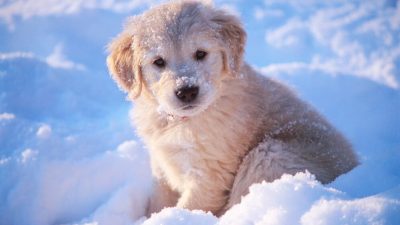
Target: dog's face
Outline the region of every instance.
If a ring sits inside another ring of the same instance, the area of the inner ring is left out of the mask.
[[[157,101],[160,111],[173,115],[184,117],[195,115],[204,110],[220,95],[219,91],[222,80],[227,78],[232,79],[236,74],[241,62],[245,38],[245,33],[236,18],[223,12],[197,2],[178,2],[163,5],[152,9],[145,13],[130,20],[125,29],[110,45],[110,54],[107,61],[111,73],[121,88],[127,91],[132,99],[140,95]]]
[[[212,103],[216,96],[216,92],[223,70],[223,61],[221,56],[220,47],[217,41],[212,39],[209,32],[204,31],[194,32],[197,26],[193,26],[189,31],[178,40],[171,40],[172,38],[164,34],[162,41],[151,39],[147,39],[148,46],[143,56],[141,65],[142,69],[143,77],[148,88],[159,104],[159,110],[173,115],[182,116],[190,116],[205,109]]]

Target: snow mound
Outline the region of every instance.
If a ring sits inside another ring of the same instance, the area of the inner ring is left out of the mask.
[[[173,208],[167,208],[156,214],[154,214],[147,220],[143,221],[143,219],[136,221],[136,224],[151,225],[162,224],[166,225],[173,224],[208,224],[229,225],[233,224],[237,225],[246,224],[272,225],[299,224],[309,225],[366,224],[400,224],[400,200],[399,196],[392,196],[385,194],[359,199],[350,199],[343,193],[332,188],[326,187],[319,183],[312,174],[306,172],[293,175],[284,175],[279,179],[271,183],[264,182],[259,184],[255,184],[250,187],[250,192],[247,196],[243,197],[241,203],[233,207],[220,218],[216,218],[212,214],[197,210],[191,211],[185,209]],[[396,189],[393,193],[399,193]]]
[[[149,225],[164,224],[216,224],[220,225],[231,224],[239,225],[244,224],[274,225],[285,224],[302,224],[306,225],[325,224],[400,224],[400,203],[399,196],[394,197],[385,194],[359,199],[350,199],[343,193],[337,190],[321,185],[312,174],[306,172],[293,175],[283,175],[282,178],[271,183],[264,182],[259,184],[255,184],[250,187],[250,192],[247,196],[243,197],[241,203],[233,207],[222,216],[219,220],[211,214],[196,210],[190,211],[184,209],[172,208],[167,208],[156,214],[153,214],[150,219],[143,222],[137,220],[137,224]],[[393,193],[399,193],[396,189]]]
[[[22,165],[18,158],[8,160],[0,169],[10,173],[0,173],[1,181],[9,181],[0,185],[0,189],[9,182],[10,177],[18,177],[15,181],[11,181],[12,186],[3,188],[8,190],[3,197],[4,201],[0,207],[0,224],[64,224],[76,221],[96,221],[102,224],[126,224],[126,221],[134,221],[144,214],[145,207],[150,194],[152,185],[147,153],[134,141],[126,141],[119,145],[116,150],[106,152],[80,160],[64,160],[40,159],[27,161]]]
[[[362,225],[367,224],[400,224],[400,201],[395,199],[391,199],[384,196],[373,196],[367,198],[352,200],[342,200],[338,199],[334,200],[329,200],[323,199],[315,203],[308,212],[303,215],[301,219],[301,224],[309,225],[348,224],[358,224]]]
[[[299,173],[294,176],[288,175],[283,175],[282,178],[271,183],[264,182],[260,184],[255,184],[251,186],[249,194],[242,199],[241,203],[235,206],[220,218],[219,224],[223,225],[228,224],[271,224],[269,225],[290,224],[391,224],[394,222],[400,222],[399,218],[400,212],[400,203],[399,199],[393,199],[383,196],[374,196],[366,198],[353,200],[348,198],[345,194],[337,190],[321,185],[311,173]]]
[[[217,218],[209,212],[197,210],[192,211],[175,207],[165,209],[158,213],[154,213],[149,219],[144,216],[149,197],[152,191],[152,181],[150,172],[148,154],[134,141],[126,141],[119,145],[115,150],[102,153],[98,155],[77,161],[40,159],[28,161],[22,166],[20,160],[12,158],[2,165],[8,167],[7,172],[13,167],[18,168],[15,173],[20,175],[8,193],[3,205],[0,209],[0,224],[65,224],[88,225],[173,225],[193,224],[206,225],[254,224],[267,225],[302,224],[306,225],[353,224],[400,224],[400,186],[391,191],[378,195],[357,199],[352,198],[337,190],[323,185],[316,181],[314,176],[308,172],[291,175],[285,175],[271,183],[264,182],[252,185],[248,195],[242,197],[241,203],[234,206],[221,217]]]
[[[236,205],[221,218],[220,224],[297,224],[302,215],[312,206],[314,202],[322,198],[327,199],[342,197],[343,194],[333,189],[324,187],[315,180],[314,176],[307,172],[305,173],[299,173],[294,176],[288,175],[283,175],[280,179],[270,183],[264,182],[260,184],[255,184],[250,187],[250,193],[242,199],[241,203]]]
[[[140,193],[132,194],[133,189],[125,188],[116,195],[107,205],[96,212],[90,223],[81,224],[115,224],[156,225],[160,224],[167,225],[177,225],[190,224],[194,225],[257,224],[261,225],[300,224],[308,225],[323,224],[400,224],[400,208],[399,191],[400,187],[392,191],[395,195],[389,193],[358,199],[351,199],[338,190],[321,185],[312,174],[306,172],[293,175],[283,175],[282,178],[270,183],[253,184],[250,188],[250,193],[242,198],[241,203],[235,206],[219,219],[208,212],[175,208],[166,208],[158,213],[154,213],[149,219],[133,213],[134,206],[126,203],[138,201],[133,196],[139,197]],[[146,204],[142,198],[136,208]],[[143,208],[138,210],[144,213]]]
[[[161,224],[166,225],[181,225],[192,224],[201,225],[216,224],[218,221],[218,219],[210,213],[205,213],[204,211],[196,210],[190,211],[185,209],[175,208],[164,208],[161,212],[154,214],[147,220],[142,223],[142,225],[157,225]],[[141,224],[139,220],[137,224]]]

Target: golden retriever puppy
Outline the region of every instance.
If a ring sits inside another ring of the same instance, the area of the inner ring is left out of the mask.
[[[210,211],[216,215],[221,215],[234,204],[238,203],[251,184],[263,181],[271,182],[286,173],[291,174],[302,171],[309,170],[321,183],[328,183],[357,165],[357,158],[347,140],[311,107],[299,99],[286,87],[278,82],[257,73],[242,60],[246,37],[245,31],[237,18],[208,4],[194,1],[178,1],[157,6],[142,14],[129,19],[124,29],[109,45],[108,68],[114,79],[135,103],[132,116],[138,134],[147,146],[150,155],[152,170],[156,183],[153,197],[149,201],[148,213],[156,212],[167,206],[173,206]]]

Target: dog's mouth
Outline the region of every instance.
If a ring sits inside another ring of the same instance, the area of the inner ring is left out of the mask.
[[[182,106],[182,110],[190,110],[196,108],[196,106],[194,105],[187,105],[183,107]]]
[[[189,119],[192,115],[192,110],[196,108],[196,105],[186,105],[180,108],[181,111],[185,111],[185,113],[180,113],[175,115],[173,114],[168,114],[168,119],[170,120],[174,120],[185,121]]]
[[[180,118],[178,119],[184,120],[188,119],[193,116],[196,115],[201,107],[201,105],[189,104],[181,107],[174,113],[168,113],[169,118],[175,119]]]

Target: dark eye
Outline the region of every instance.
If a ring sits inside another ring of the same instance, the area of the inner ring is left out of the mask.
[[[195,54],[195,59],[201,61],[199,60],[203,60],[207,55],[207,52],[201,50],[197,50]]]
[[[157,59],[152,63],[155,65],[160,68],[164,68],[166,63],[165,62],[163,58],[159,58]]]

